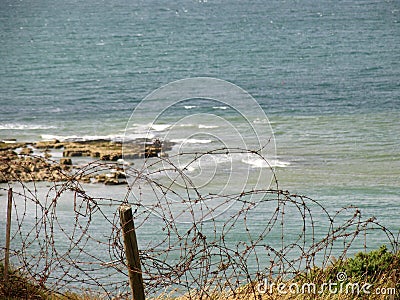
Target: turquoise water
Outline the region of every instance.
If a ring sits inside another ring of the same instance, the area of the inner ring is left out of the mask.
[[[268,117],[275,137],[276,151],[273,156],[280,188],[318,200],[332,212],[347,204],[362,207],[365,217],[376,216],[380,222],[396,233],[400,230],[399,214],[400,210],[400,4],[396,1],[250,1],[175,1],[171,3],[153,0],[149,1],[9,1],[0,2],[0,91],[0,139],[16,138],[21,141],[33,141],[56,137],[61,139],[106,137],[117,140],[123,138],[125,128],[134,109],[142,99],[156,89],[175,80],[199,76],[219,78],[235,84],[253,96]],[[202,100],[196,99],[165,114],[158,125],[169,125],[195,113],[216,115],[225,120],[236,116],[219,104],[202,106]],[[201,131],[203,136],[193,136],[188,149],[202,149],[210,134],[224,135],[225,126],[203,118],[175,132],[186,138]],[[130,121],[131,134],[143,135],[159,108],[159,103],[155,103],[144,114]],[[232,174],[241,174],[242,170],[259,170],[260,164],[236,164]],[[163,137],[169,128],[160,126],[151,130],[152,137]],[[104,196],[117,194],[100,186],[91,187]],[[372,241],[371,248],[380,245],[386,238],[378,236]],[[236,141],[237,136],[225,135],[229,143]],[[234,124],[239,127],[243,119],[236,118]],[[212,189],[218,188],[221,182],[215,181]],[[257,121],[251,114],[247,116],[251,122]]]

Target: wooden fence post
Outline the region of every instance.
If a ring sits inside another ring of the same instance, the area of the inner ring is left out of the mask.
[[[8,191],[8,198],[7,213],[6,234],[5,256],[4,267],[4,281],[6,289],[7,289],[8,285],[8,279],[9,263],[10,245],[11,221],[12,201],[13,192],[12,194],[12,189],[11,187]]]
[[[127,261],[129,278],[131,290],[132,290],[133,300],[145,300],[144,288],[143,283],[142,273],[137,242],[132,213],[132,209],[130,205],[124,204],[119,207],[120,219],[120,223],[122,228],[126,257]]]

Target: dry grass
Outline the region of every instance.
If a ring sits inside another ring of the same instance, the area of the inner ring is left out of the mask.
[[[306,293],[296,292],[291,293],[289,290],[289,286],[297,283],[293,281],[289,281],[283,282],[286,286],[286,294],[280,293],[275,289],[270,293],[254,293],[254,289],[250,286],[243,287],[234,293],[211,293],[207,295],[197,295],[193,293],[178,297],[174,297],[171,295],[162,295],[151,300],[202,300],[206,299],[215,300],[236,300],[240,299],[253,300],[287,300],[291,299],[300,300],[316,299],[321,300],[352,300],[356,299],[373,300],[400,299],[400,297],[396,290],[395,295],[390,295],[388,291],[393,291],[392,289],[400,284],[391,279],[383,278],[378,282],[376,283],[369,289],[370,294],[360,293],[361,294],[351,293],[351,289],[346,293],[344,284],[343,292],[334,294],[327,291],[324,293],[319,293],[317,288],[316,293]],[[384,290],[388,293],[384,295],[382,294],[379,295],[375,293],[375,289]],[[276,283],[275,286],[283,283]]]
[[[290,280],[280,281],[274,281],[266,286],[259,285],[259,283],[249,284],[242,287],[233,292],[207,291],[191,291],[185,295],[163,294],[151,300],[234,300],[238,299],[255,300],[286,300],[291,299],[304,300],[309,299],[332,300],[350,300],[355,299],[376,300],[391,300],[400,299],[400,253],[395,254],[388,251],[385,246],[369,253],[359,253],[353,258],[342,261],[337,261],[330,266],[324,269],[317,268],[306,274],[304,273]],[[16,270],[9,270],[9,284],[5,287],[4,280],[4,268],[0,263],[0,299],[78,300],[89,300],[106,299],[95,293],[84,293],[78,294],[70,292],[59,294],[48,290],[44,287],[34,283],[25,275]],[[344,272],[350,276],[341,282],[336,279],[338,272]],[[356,287],[353,293],[351,284],[346,293],[346,288],[349,283],[353,284],[358,283],[360,294]],[[131,298],[115,296],[114,300],[123,300]],[[365,283],[371,286],[365,286],[368,293],[363,292],[362,287]],[[315,290],[311,289],[307,284],[315,283]],[[332,292],[329,289],[328,283],[337,284],[332,286]]]

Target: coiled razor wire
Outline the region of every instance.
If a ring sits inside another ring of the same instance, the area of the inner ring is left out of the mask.
[[[83,176],[110,171],[115,164],[93,162],[78,170],[65,181],[51,183],[47,190],[40,183],[15,181],[0,188],[3,200],[9,187],[13,187],[13,219],[12,223],[11,256],[13,265],[39,285],[58,293],[74,290],[78,292],[91,291],[106,299],[129,294],[128,275],[117,208],[124,203],[129,203],[133,209],[146,295],[150,297],[165,294],[187,295],[188,298],[205,299],[215,292],[226,293],[234,296],[242,286],[249,286],[247,293],[257,294],[254,283],[265,278],[290,277],[318,266],[323,267],[328,265],[331,257],[344,258],[351,248],[366,249],[369,234],[379,231],[380,242],[389,244],[394,251],[398,250],[398,237],[374,218],[364,219],[360,210],[355,207],[345,207],[334,213],[329,212],[318,202],[305,196],[292,194],[279,188],[275,177],[273,187],[245,190],[240,193],[223,195],[206,193],[196,187],[182,168],[177,166],[172,158],[159,158],[152,163],[153,168],[142,170],[132,168],[126,169],[126,176],[132,179],[123,198],[106,198],[92,195],[80,181]],[[214,155],[231,151],[247,153],[239,149],[219,149]],[[170,180],[164,182],[159,175],[167,172]],[[194,161],[209,153],[195,154]],[[5,250],[2,239],[1,252]],[[151,195],[151,201],[143,201]]]

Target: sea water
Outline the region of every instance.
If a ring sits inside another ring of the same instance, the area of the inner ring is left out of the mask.
[[[222,166],[234,162],[229,171],[234,186],[243,171],[250,172],[274,167],[280,188],[316,199],[333,214],[342,207],[352,205],[360,207],[366,219],[373,216],[397,235],[399,231],[400,189],[400,76],[399,35],[400,7],[397,1],[250,1],[175,1],[171,3],[160,1],[10,1],[0,2],[1,41],[0,46],[0,140],[37,141],[55,138],[65,140],[106,138],[117,141],[124,140],[128,131],[130,139],[141,137],[162,138],[169,132],[169,139],[191,151],[222,146],[211,137],[223,137],[228,146],[237,142],[238,135],[226,134],[226,119],[238,129],[249,120],[254,124],[266,122],[265,144],[271,136],[276,147],[268,165],[254,157],[242,156],[212,158],[215,165]],[[255,114],[238,117],[229,105],[204,99],[192,99],[161,113],[158,101],[140,115],[131,116],[138,104],[155,90],[173,81],[195,77],[210,77],[228,81],[248,92],[260,106],[266,117],[261,119]],[[125,187],[111,189],[97,185],[88,187],[104,197],[123,196]],[[367,247],[374,248],[387,241],[384,236],[377,234]],[[218,190],[226,178],[209,182],[208,189]],[[200,165],[185,165],[192,174],[197,174]],[[1,212],[5,214],[5,205],[1,205]]]

